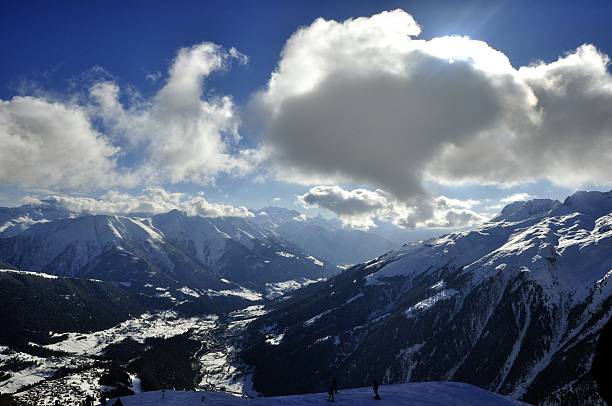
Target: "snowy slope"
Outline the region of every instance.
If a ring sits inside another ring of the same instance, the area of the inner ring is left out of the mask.
[[[382,399],[378,401],[373,398],[371,388],[360,388],[343,390],[337,395],[335,403],[354,406],[387,404],[391,405],[464,406],[513,406],[524,405],[524,403],[495,394],[467,384],[452,382],[423,382],[410,384],[381,386],[379,393]],[[159,405],[178,406],[186,406],[208,404],[223,406],[258,406],[291,405],[299,406],[304,405],[327,404],[327,393],[321,393],[291,396],[248,399],[217,392],[184,392],[166,391],[163,400],[161,391],[154,391],[121,398],[122,403],[127,406],[155,406]]]
[[[595,342],[602,327],[611,316],[612,300],[612,193],[580,192],[562,202],[547,200],[512,203],[490,222],[468,232],[452,234],[420,243],[406,245],[369,262],[355,267],[330,280],[302,290],[254,323],[251,330],[251,347],[244,352],[245,359],[258,367],[254,377],[255,389],[267,394],[305,393],[323,385],[328,376],[337,373],[354,386],[365,385],[373,376],[390,383],[433,380],[459,380],[528,401],[556,404],[563,398],[566,402],[591,403],[599,401],[588,371]],[[303,380],[295,382],[288,377],[296,364]],[[268,337],[283,337],[271,341]]]
[[[23,270],[128,283],[151,283],[157,286],[168,287],[206,288],[217,290],[241,290],[243,286],[263,294],[271,293],[268,284],[295,282],[297,286],[326,277],[335,271],[335,266],[328,264],[263,228],[242,218],[208,218],[192,216],[174,210],[169,213],[148,218],[102,215],[86,215],[36,223],[18,234],[0,239],[0,259]]]
[[[188,216],[176,209],[168,213],[152,217],[152,223],[165,237],[167,241],[180,248],[188,255],[216,272],[224,278],[255,290],[266,292],[266,284],[300,280],[315,280],[328,276],[335,270],[335,266],[322,261],[282,238],[275,233],[244,218],[233,217],[207,218],[196,216]]]
[[[97,215],[63,219],[36,224],[16,236],[0,239],[0,256],[3,260],[24,270],[61,275],[100,279],[109,281],[130,283],[135,282],[166,286],[174,285],[211,288],[219,288],[223,285],[218,277],[204,266],[196,263],[174,246],[165,241],[164,236],[150,224],[150,220],[118,216]]]

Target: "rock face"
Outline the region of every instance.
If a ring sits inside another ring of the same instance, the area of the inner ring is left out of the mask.
[[[331,376],[338,376],[346,386],[365,386],[375,379],[387,383],[439,380],[462,381],[536,404],[595,404],[602,402],[589,372],[599,333],[610,317],[612,302],[612,193],[580,192],[561,202],[546,200],[515,203],[505,208],[496,218],[472,231],[453,234],[415,244],[406,245],[367,263],[356,266],[329,280],[308,287],[275,305],[274,309],[253,324],[243,359],[257,367],[253,382],[257,390],[270,395],[310,392],[325,389]]]

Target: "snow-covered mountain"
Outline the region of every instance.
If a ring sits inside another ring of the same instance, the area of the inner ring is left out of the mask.
[[[51,201],[44,201],[40,204],[27,204],[17,207],[0,207],[0,237],[9,237],[20,233],[34,224],[39,223],[46,222],[69,217],[74,214],[60,206],[55,204]]]
[[[94,215],[74,218],[70,218],[35,224],[16,236],[0,239],[0,258],[22,270],[42,272],[58,275],[98,279],[117,282],[140,283],[152,283],[158,286],[186,285],[197,288],[220,288],[222,284],[217,276],[209,269],[194,261],[164,239],[163,235],[151,225],[150,221],[118,216]]]
[[[244,218],[234,217],[206,218],[198,216],[188,216],[176,209],[166,214],[154,216],[151,224],[164,235],[165,239],[185,252],[191,257],[208,267],[224,278],[256,290],[271,286],[276,283],[287,281],[313,281],[337,273],[335,266],[323,261],[286,240],[273,231],[258,225]]]
[[[267,229],[245,219],[232,217],[208,218],[187,215],[177,210],[168,213],[145,218],[103,215],[89,215],[38,222],[17,234],[0,239],[0,260],[24,270],[118,282],[149,284],[165,287],[169,286],[223,290],[245,287],[267,294],[276,294],[286,288],[294,288],[338,272],[336,266],[321,260]],[[290,280],[291,286],[277,286]]]
[[[601,403],[589,372],[594,348],[600,331],[610,317],[612,300],[612,192],[579,192],[561,202],[550,200],[535,200],[510,204],[494,219],[471,231],[447,235],[420,243],[409,244],[366,263],[356,266],[329,280],[303,289],[287,300],[279,301],[273,310],[252,323],[250,345],[243,353],[244,360],[256,366],[254,383],[257,390],[270,395],[311,392],[323,387],[330,376],[338,375],[349,386],[363,386],[375,378],[387,383],[438,380],[457,380],[539,404],[596,404]]]
[[[306,251],[319,258],[339,265],[359,263],[370,259],[397,247],[402,244],[396,244],[384,238],[372,231],[364,231],[343,227],[338,219],[326,219],[320,216],[314,217],[307,217],[296,211],[273,206],[269,206],[255,212],[255,216],[252,221],[275,233]]]

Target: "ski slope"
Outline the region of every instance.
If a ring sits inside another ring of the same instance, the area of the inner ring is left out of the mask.
[[[342,390],[336,396],[335,403],[354,406],[369,405],[397,405],[442,406],[452,405],[459,406],[509,406],[528,405],[522,402],[490,392],[468,384],[453,382],[422,382],[396,385],[384,385],[380,387],[379,392],[382,400],[374,400],[372,388],[361,388]],[[272,406],[276,405],[293,406],[329,404],[326,393],[260,398],[252,399],[235,397],[229,394],[217,392],[196,392],[166,391],[163,399],[161,391],[151,391],[121,398],[122,403],[126,406],[155,406],[159,405],[174,406],[214,405],[223,406]],[[115,402],[111,401],[110,406]]]

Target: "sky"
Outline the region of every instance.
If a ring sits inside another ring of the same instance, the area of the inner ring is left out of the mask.
[[[61,204],[94,212],[161,211],[176,207],[201,215],[243,215],[270,204],[339,217],[345,225],[368,230],[381,220],[402,227],[465,227],[487,220],[509,202],[537,197],[562,199],[577,189],[610,190],[612,163],[612,84],[607,60],[612,51],[609,23],[612,12],[611,2],[539,1],[379,1],[69,2],[22,1],[0,4],[0,181],[0,205],[13,206],[51,196]]]

